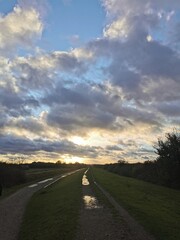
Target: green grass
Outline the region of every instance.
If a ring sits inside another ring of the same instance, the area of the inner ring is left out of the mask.
[[[20,189],[26,186],[27,184],[28,183],[24,184],[16,185],[15,186],[7,188],[3,188],[3,191],[1,196],[0,197],[0,201],[7,197],[11,195]]]
[[[117,212],[104,194],[103,194],[94,182],[92,171],[92,168],[90,168],[86,175],[90,184],[91,188],[93,191],[98,200],[101,205],[104,205],[110,209],[112,213],[116,214]]]
[[[81,195],[82,197],[81,188],[81,182],[83,171],[80,171],[61,180],[57,183],[51,187],[45,190],[40,191],[34,195],[28,205],[25,213],[23,222],[22,227],[20,231],[19,240],[54,240],[56,239],[71,240],[75,237],[77,225],[78,216],[81,202]]]
[[[72,168],[64,168],[54,169],[50,168],[48,169],[31,169],[26,171],[26,176],[27,182],[31,182],[40,180],[53,177],[54,176],[58,175],[68,172],[75,170]]]
[[[63,174],[67,172],[70,172],[75,170],[72,168],[66,168],[54,169],[50,168],[48,169],[32,169],[26,170],[26,183],[22,184],[20,184],[10,187],[4,187],[3,190],[2,196],[0,196],[0,201],[5,198],[11,195],[20,189],[28,185],[36,182],[42,180]]]
[[[180,240],[180,191],[175,190],[159,186],[142,181],[130,178],[119,176],[101,169],[93,168],[92,170],[95,180],[117,200],[124,208],[128,210],[130,214],[144,226],[146,230],[153,234],[157,239],[162,240]]]
[[[122,224],[123,221],[124,223],[123,219],[122,219],[117,211],[107,198],[97,186],[94,182],[93,174],[92,172],[92,168],[90,168],[86,175],[87,175],[87,177],[90,183],[92,189],[94,193],[100,204],[101,205],[107,207],[110,211],[116,221],[120,223],[118,224]]]

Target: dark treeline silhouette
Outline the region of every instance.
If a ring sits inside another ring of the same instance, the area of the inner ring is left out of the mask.
[[[165,141],[159,139],[157,144],[158,145],[154,146],[156,154],[159,156],[153,161],[148,161],[141,163],[130,164],[126,162],[121,160],[114,164],[108,164],[100,166],[107,170],[118,174],[124,176],[131,177],[146,181],[157,184],[176,189],[180,189],[180,134],[176,133],[167,133]]]
[[[79,162],[73,163],[69,163],[67,164],[63,162],[59,161],[55,162],[57,163],[47,162],[33,162],[27,165],[28,164],[24,164],[25,167],[36,169],[41,168],[39,169],[43,168],[41,169],[46,168],[72,168],[76,169],[81,168],[85,166],[85,164],[77,163]]]
[[[20,184],[25,183],[26,179],[25,172],[21,167],[21,166],[16,164],[12,164],[0,163],[0,182],[1,188],[4,187],[12,187],[12,186]]]
[[[47,162],[33,162],[29,164],[13,164],[2,162],[0,162],[0,194],[1,196],[2,188],[6,188],[11,187],[16,185],[25,183],[30,181],[32,179],[28,176],[27,178],[27,174],[28,170],[33,169],[41,169],[42,171],[47,169],[62,169],[62,168],[66,171],[80,169],[78,168],[82,168],[86,165],[78,163],[72,163],[68,164],[62,163],[59,161],[55,163]]]

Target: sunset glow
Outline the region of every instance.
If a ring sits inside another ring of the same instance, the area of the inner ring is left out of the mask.
[[[112,163],[122,159],[131,162],[142,162],[156,159],[153,147],[159,137],[163,137],[165,133],[174,129],[179,129],[180,123],[180,2],[176,0],[172,1],[134,0],[101,0],[79,1],[21,0],[11,1],[1,0],[0,5],[0,124],[0,154],[1,161],[15,162],[48,161],[54,162],[58,161],[88,163]]]

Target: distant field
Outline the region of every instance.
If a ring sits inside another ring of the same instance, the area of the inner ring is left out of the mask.
[[[26,183],[13,186],[8,188],[4,188],[3,190],[3,194],[4,195],[0,196],[0,200],[1,200],[8,196],[12,194],[21,188],[31,183],[48,178],[59,175],[64,173],[69,172],[75,170],[72,168],[61,168],[57,169],[51,168],[43,169],[34,169],[24,170],[26,175]]]
[[[33,196],[27,207],[19,237],[19,240],[30,240],[34,239],[39,240],[52,240],[59,239],[68,240],[72,240],[75,235],[76,231],[78,215],[81,202],[81,182],[82,176],[84,171],[83,170],[62,179],[58,182],[45,190],[41,190]]]
[[[180,191],[170,189],[134,179],[120,176],[106,171],[101,169],[95,168],[93,167],[91,170],[96,181],[115,198],[117,202],[130,212],[130,214],[144,226],[146,230],[153,234],[157,239],[162,240],[180,240]]]
[[[30,182],[51,177],[67,172],[73,171],[75,169],[67,168],[58,168],[60,169],[56,168],[57,169],[53,168],[47,168],[42,169],[30,169],[25,171],[26,173],[27,182]]]

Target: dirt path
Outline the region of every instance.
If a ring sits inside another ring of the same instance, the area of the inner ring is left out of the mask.
[[[52,178],[47,179],[28,186],[18,191],[9,197],[5,199],[3,199],[0,203],[0,240],[17,240],[20,227],[24,212],[27,204],[31,196],[37,191],[41,189],[54,183],[60,179],[74,173],[76,171],[69,173],[65,174]]]
[[[121,217],[122,217],[124,222],[127,224],[128,228],[133,235],[134,237],[134,239],[141,240],[155,240],[155,238],[154,237],[149,235],[145,230],[135,219],[131,217],[127,211],[117,203],[113,197],[107,192],[98,184],[95,182],[94,182],[101,191],[118,212]]]
[[[79,223],[79,227],[77,235],[76,240],[106,240],[104,239],[113,240],[153,240],[135,220],[120,206],[115,202],[113,198],[98,185],[101,190],[109,200],[119,213],[121,217],[121,221],[117,221],[113,216],[110,210],[105,205],[100,205],[90,185],[89,185],[85,174],[82,181],[83,185],[82,187],[83,195],[83,203],[81,209]],[[116,203],[116,206],[113,204]]]

